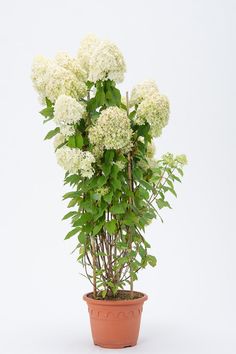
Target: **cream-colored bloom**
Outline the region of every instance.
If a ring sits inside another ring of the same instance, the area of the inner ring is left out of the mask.
[[[118,82],[122,82],[124,78],[124,74],[126,70],[126,67],[123,56],[120,51],[116,45],[109,41],[101,41],[96,47],[90,59],[89,64],[89,80],[93,82],[100,80],[104,80],[108,79],[113,80],[118,83]]]
[[[155,145],[152,141],[151,143],[148,143],[147,148],[147,154],[146,152],[147,158],[153,158],[155,154],[156,150]]]
[[[36,56],[33,61],[31,74],[31,78],[35,89],[36,89],[42,99],[43,98],[45,97],[45,93],[46,81],[45,77],[48,67],[50,63],[50,60],[43,56]]]
[[[131,148],[131,141],[133,132],[130,126],[130,121],[125,111],[117,107],[110,107],[102,111],[96,122],[95,126],[91,127],[89,131],[89,138],[91,143],[95,145],[103,145],[105,149],[120,149],[125,148],[128,144]]]
[[[53,142],[55,150],[62,144],[66,141],[66,137],[61,133],[59,133],[54,137],[54,141]]]
[[[168,122],[169,116],[169,103],[166,97],[167,96],[159,95],[156,96],[147,98],[142,101],[139,105],[137,109],[137,113],[136,124],[141,125],[145,124],[145,121],[149,122],[151,135],[154,137],[161,136],[162,128],[166,126]]]
[[[80,172],[81,176],[91,178],[94,172],[92,167],[92,163],[96,162],[94,157],[91,153],[87,151],[83,151],[77,148],[70,148],[66,146],[63,146],[57,150],[56,153],[57,160],[58,164],[62,167],[67,171],[71,173],[75,173]]]
[[[53,102],[55,102],[60,95],[65,94],[73,97],[79,99],[86,95],[87,89],[85,83],[81,81],[79,81],[74,73],[62,67],[55,63],[51,63],[48,67],[45,76],[46,85],[45,90],[45,96]]]
[[[98,194],[102,196],[107,195],[105,194],[109,193],[109,187],[102,187],[96,190],[96,194]]]
[[[91,164],[95,162],[95,158],[92,153],[91,153],[87,151],[83,151],[81,155],[81,157],[79,169],[82,177],[86,177],[90,178],[93,176],[94,172],[94,171]]]
[[[87,78],[89,74],[89,67],[90,59],[93,54],[96,47],[100,42],[100,40],[94,35],[91,34],[87,36],[81,41],[80,46],[77,57],[78,59],[79,64],[83,70],[87,73]]]
[[[74,125],[62,124],[60,126],[60,131],[63,135],[67,137],[75,135],[76,131],[75,127]]]
[[[126,162],[121,160],[119,160],[114,163],[119,169],[121,172],[126,166]]]
[[[176,158],[177,162],[184,165],[188,164],[188,162],[187,158],[185,154],[180,154],[182,155],[177,155]]]
[[[57,125],[72,124],[79,122],[80,120],[83,116],[85,110],[84,106],[80,104],[77,100],[70,96],[63,94],[58,97],[55,103],[54,112],[54,121]]]
[[[55,60],[57,64],[65,69],[70,71],[73,72],[80,81],[85,81],[86,79],[86,74],[85,70],[83,70],[79,63],[78,59],[70,57],[68,53],[64,52],[60,52],[56,54]]]
[[[130,102],[130,106],[137,105],[135,104],[140,104],[142,101],[143,100],[150,97],[157,96],[159,93],[159,91],[155,81],[151,80],[147,81],[145,81],[136,85],[133,89],[131,93]]]

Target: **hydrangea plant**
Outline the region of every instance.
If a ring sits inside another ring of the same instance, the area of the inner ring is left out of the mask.
[[[169,103],[167,97],[161,94],[154,81],[146,81],[135,86],[130,96],[122,97],[116,83],[122,82],[126,68],[123,56],[115,44],[108,41],[101,40],[94,36],[88,36],[82,41],[77,57],[72,58],[66,53],[58,53],[54,60],[40,56],[35,58],[32,68],[32,81],[44,107],[40,112],[44,119],[44,123],[51,121],[55,124],[55,128],[49,131],[45,139],[54,138],[54,146],[58,164],[65,169],[65,182],[72,190],[64,195],[64,199],[68,199],[70,211],[62,219],[71,219],[71,229],[64,239],[75,238],[78,261],[82,264],[86,276],[92,285],[94,298],[116,297],[119,290],[129,286],[131,299],[133,295],[133,283],[138,277],[138,272],[148,265],[155,266],[157,262],[155,256],[150,254],[150,245],[144,236],[145,229],[156,217],[163,221],[159,211],[166,207],[171,208],[167,198],[168,194],[176,195],[173,183],[180,182],[183,175],[183,167],[187,162],[185,155],[166,154],[157,160],[154,156],[155,152],[154,139],[160,136],[169,119]]]

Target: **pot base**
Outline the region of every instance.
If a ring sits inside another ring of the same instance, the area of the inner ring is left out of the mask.
[[[97,300],[92,298],[91,293],[84,295],[83,299],[87,302],[90,319],[91,328],[94,344],[106,348],[122,348],[135,346],[137,343],[139,332],[143,304],[147,299],[147,295],[141,294],[144,296],[130,300]]]
[[[97,346],[108,349],[120,349],[125,348],[132,347],[137,345],[137,342],[132,344],[126,345],[116,345],[110,346],[112,345],[107,345],[95,343],[93,343]]]

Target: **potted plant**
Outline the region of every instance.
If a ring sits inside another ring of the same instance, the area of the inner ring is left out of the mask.
[[[65,170],[65,183],[71,190],[63,196],[68,199],[70,211],[62,219],[70,219],[72,227],[64,239],[75,237],[79,263],[83,266],[85,275],[91,284],[92,292],[85,294],[84,298],[88,306],[94,343],[103,347],[118,348],[135,345],[137,341],[143,304],[147,298],[145,294],[135,291],[133,285],[138,277],[138,272],[149,265],[155,267],[157,258],[149,253],[150,245],[144,235],[145,228],[157,217],[162,221],[159,210],[170,205],[166,198],[169,192],[176,196],[174,183],[180,180],[183,174],[183,165],[187,163],[185,155],[166,154],[157,160],[154,156],[155,149],[153,139],[161,135],[163,128],[167,125],[169,116],[169,106],[168,99],[160,93],[154,81],[146,81],[134,87],[129,98],[128,92],[123,98],[116,84],[123,80],[126,68],[123,57],[116,45],[108,41],[100,40],[93,36],[88,36],[82,41],[77,57],[72,59],[67,53],[59,53],[53,61],[41,56],[35,58],[32,69],[32,81],[45,107],[40,112],[46,122],[53,122],[56,126],[46,134],[45,140],[53,138],[57,161]]]

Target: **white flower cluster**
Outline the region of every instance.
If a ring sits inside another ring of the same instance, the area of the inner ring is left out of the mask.
[[[91,127],[89,131],[89,139],[92,144],[98,145],[102,148],[109,149],[125,149],[127,152],[132,146],[131,140],[133,132],[130,126],[130,121],[125,111],[117,107],[110,107],[102,111],[96,122],[95,126]]]
[[[85,70],[83,70],[77,58],[73,58],[68,55],[68,53],[64,52],[60,52],[56,54],[55,60],[57,64],[65,69],[70,71],[74,73],[78,79],[78,80],[82,81],[86,81],[86,74]]]
[[[79,122],[81,118],[82,118],[85,111],[85,109],[83,105],[82,105],[72,97],[63,94],[59,96],[55,103],[54,112],[54,121],[60,128],[61,133],[62,133],[66,136],[74,135],[75,131],[73,124]]]
[[[48,65],[49,67],[50,60],[46,58],[43,56],[36,56],[33,61],[31,75],[31,77],[33,84],[34,87],[39,94],[41,98],[45,97],[45,93],[46,83],[45,76],[47,71]]]
[[[159,91],[155,81],[151,80],[147,81],[145,81],[136,85],[133,89],[131,93],[130,102],[130,106],[135,106],[133,105],[139,104],[145,99],[151,97],[157,96],[159,93]]]
[[[186,155],[182,154],[183,155],[177,155],[175,156],[171,153],[167,153],[163,155],[162,158],[165,164],[167,164],[172,167],[176,167],[179,165],[177,164],[186,165],[188,163]]]
[[[116,45],[108,41],[102,41],[96,48],[90,60],[90,65],[89,80],[93,82],[100,80],[104,80],[108,79],[113,80],[118,83],[124,81],[124,74],[126,70],[124,59],[121,53]]]
[[[79,99],[85,96],[87,91],[86,84],[82,81],[85,77],[85,74],[83,70],[79,68],[79,64],[76,63],[75,60],[64,54],[60,54],[55,60],[50,60],[45,58],[41,56],[36,57],[33,62],[32,68],[32,72],[31,77],[35,88],[38,92],[41,98],[47,97],[50,101],[55,102],[60,95],[65,94],[73,97]]]
[[[55,150],[62,144],[66,141],[66,135],[65,137],[62,133],[58,133],[54,138],[53,144],[55,149]]]
[[[77,148],[70,148],[66,146],[63,146],[57,150],[56,153],[57,160],[58,164],[62,167],[67,171],[71,173],[76,173],[79,171],[82,177],[86,177],[90,178],[94,175],[94,171],[91,164],[95,162],[95,160],[94,156],[91,153],[87,151],[83,151]]]
[[[150,132],[153,137],[161,136],[162,128],[166,126],[168,122],[169,116],[169,104],[168,100],[166,96],[160,95],[156,95],[156,96],[145,98],[139,105],[137,109],[137,114],[136,123],[139,125],[144,125],[146,120],[150,125]]]
[[[91,35],[88,35],[81,41],[80,46],[77,57],[78,59],[78,61],[83,70],[85,70],[88,79],[90,63],[90,59],[94,52],[95,48],[99,45],[100,41],[95,35],[89,34]]]
[[[55,102],[60,95],[65,94],[73,97],[76,99],[80,99],[86,95],[87,89],[85,83],[81,81],[79,81],[74,73],[64,68],[53,62],[49,65],[45,75],[46,84],[45,91],[45,97],[49,98],[51,102]]]
[[[89,81],[95,82],[99,80],[104,80],[108,79],[113,80],[118,83],[123,81],[126,68],[125,62],[122,54],[116,45],[109,41],[100,40],[96,37],[90,35],[81,42],[81,46],[78,53],[78,59],[81,66],[87,73]]]

